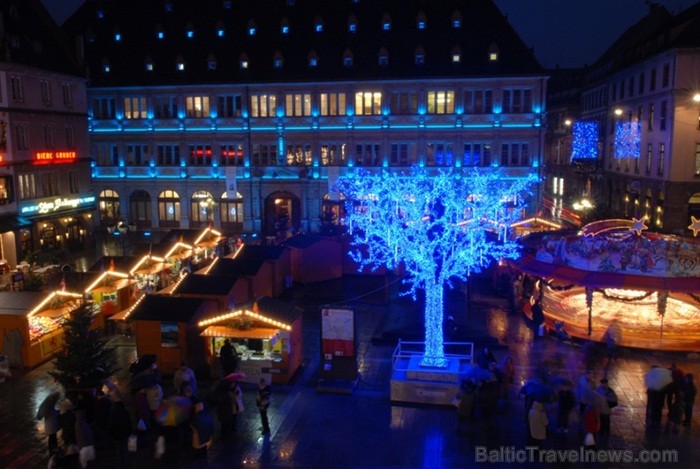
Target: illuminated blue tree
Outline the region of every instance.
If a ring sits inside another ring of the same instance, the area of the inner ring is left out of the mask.
[[[408,275],[404,282],[410,288],[404,293],[413,295],[414,300],[418,290],[425,290],[425,353],[421,361],[422,366],[447,367],[443,343],[443,293],[445,285],[452,287],[455,280],[467,281],[470,274],[479,272],[494,260],[517,257],[517,244],[505,236],[508,225],[520,218],[522,201],[538,178],[532,173],[519,177],[508,177],[504,171],[497,168],[459,168],[431,169],[414,167],[410,172],[389,172],[385,170],[375,173],[359,170],[338,178],[335,188],[345,195],[347,206],[345,222],[352,239],[353,249],[350,254],[360,267],[374,270],[384,265],[390,269],[403,266]]]

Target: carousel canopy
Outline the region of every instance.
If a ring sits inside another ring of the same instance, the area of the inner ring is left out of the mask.
[[[700,239],[645,232],[634,223],[627,220],[605,220],[588,225],[577,233],[564,232],[535,233],[522,238],[523,254],[515,263],[521,271],[536,276],[589,287],[610,287],[614,288],[687,292],[700,290]]]

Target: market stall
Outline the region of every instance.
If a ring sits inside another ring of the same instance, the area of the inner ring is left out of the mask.
[[[248,305],[228,312],[220,313],[204,318],[197,323],[205,340],[205,348],[211,367],[213,376],[220,376],[221,365],[218,358],[218,353],[225,339],[229,339],[235,347],[240,359],[238,370],[246,375],[245,382],[257,383],[260,377],[265,377],[268,382],[280,384],[287,384],[301,365],[303,356],[302,343],[302,320],[301,309],[269,297],[263,297]]]
[[[154,293],[168,286],[173,281],[172,272],[172,265],[164,258],[147,254],[138,260],[129,272],[136,283],[136,287],[140,293]]]
[[[136,288],[136,281],[131,278],[129,274],[112,270],[108,270],[101,274],[89,284],[84,290],[85,294],[92,299],[97,308],[98,314],[98,320],[101,327],[106,326],[108,330],[112,331],[112,325],[116,324],[117,331],[125,333],[129,333],[131,329],[131,325],[113,318],[131,306],[142,293],[138,292]],[[105,320],[119,321],[117,322],[109,322]]]
[[[183,360],[187,361],[192,369],[197,372],[208,370],[207,357],[197,324],[202,318],[214,315],[218,309],[215,301],[198,298],[185,298],[166,295],[144,295],[127,311],[124,320],[133,320],[137,355],[140,356],[148,354],[156,355],[158,366],[164,374],[173,374]]]
[[[176,278],[182,275],[186,271],[191,271],[191,265],[194,254],[194,250],[193,246],[184,242],[182,238],[170,248],[163,257],[171,266],[172,273],[171,277]]]
[[[3,355],[7,355],[10,365],[32,368],[51,358],[58,352],[63,349],[63,336],[62,323],[65,317],[79,305],[83,299],[83,294],[59,291],[48,294],[44,292],[0,292],[0,349]]]
[[[278,245],[256,245],[239,243],[235,251],[224,257],[244,261],[261,260],[269,266],[272,289],[270,296],[277,297],[282,294],[291,283],[292,276],[291,272],[291,253],[289,249]]]
[[[219,309],[225,310],[236,304],[241,304],[248,301],[249,282],[247,278],[237,275],[212,275],[186,274],[170,286],[160,292],[167,293],[174,296],[185,297],[191,297],[209,299],[217,301]]]
[[[308,234],[298,234],[283,242],[283,245],[291,250],[291,268],[293,280],[301,284],[308,284],[342,277],[343,273],[342,250],[342,244],[334,239]]]
[[[210,227],[207,227],[198,235],[193,244],[195,253],[193,260],[193,264],[198,264],[204,260],[213,258],[218,256],[223,255],[228,238],[218,231]]]
[[[216,258],[210,265],[197,271],[196,274],[211,275],[228,275],[235,276],[248,282],[247,296],[239,298],[239,304],[261,296],[271,296],[273,287],[270,264],[266,263],[261,259],[242,259]]]

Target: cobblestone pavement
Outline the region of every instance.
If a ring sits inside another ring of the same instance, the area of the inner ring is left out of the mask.
[[[397,336],[410,340],[423,337],[421,307],[396,293],[399,284],[388,277],[352,277],[291,289],[284,297],[304,308],[304,366],[289,386],[274,386],[270,415],[271,435],[262,435],[254,403],[255,389],[244,387],[245,416],[237,422],[237,434],[216,441],[205,460],[193,460],[187,442],[174,448],[175,463],[153,459],[154,434],[141,434],[138,453],[130,454],[131,467],[186,467],[395,468],[465,468],[475,466],[480,447],[496,451],[502,446],[523,449],[525,442],[524,402],[517,394],[517,384],[536,374],[544,363],[550,373],[576,382],[587,364],[581,345],[564,343],[549,338],[535,341],[523,316],[505,312],[505,299],[491,290],[490,282],[475,282],[468,309],[463,295],[457,291],[446,295],[446,313],[456,317],[460,339],[493,344],[498,361],[510,354],[516,363],[516,390],[491,423],[478,416],[464,435],[457,435],[454,408],[391,403],[389,399],[392,354]],[[622,349],[620,356],[607,368],[607,376],[621,402],[613,411],[611,437],[598,440],[598,449],[630,450],[633,457],[660,456],[643,450],[674,450],[680,464],[691,465],[700,459],[700,423],[696,417],[676,435],[664,428],[648,431],[645,425],[646,395],[642,376],[653,365],[667,367],[674,362],[683,370],[700,376],[698,355]],[[48,363],[30,371],[14,370],[14,376],[0,386],[0,468],[47,467],[46,440],[36,433],[35,409],[51,388],[47,373],[52,364]],[[358,334],[359,379],[351,394],[318,392],[320,304],[345,304],[355,308]],[[568,433],[555,433],[551,422],[547,448],[579,450],[582,437],[576,424],[571,425]],[[123,368],[136,356],[133,339],[116,336],[112,340]],[[98,458],[90,467],[116,467],[109,449],[98,449]],[[605,374],[605,360],[592,358],[596,380]],[[585,464],[589,467],[640,467],[640,462],[629,463]],[[550,422],[556,421],[556,403],[546,408]],[[679,467],[667,462],[653,467]],[[558,462],[555,467],[568,466]]]

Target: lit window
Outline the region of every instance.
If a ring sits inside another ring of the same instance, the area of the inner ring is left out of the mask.
[[[384,67],[388,66],[388,55],[379,55],[378,58],[378,65],[382,67]]]
[[[249,65],[249,63],[247,59],[245,60],[240,60],[240,68],[243,70],[248,69]]]
[[[280,32],[281,30],[281,34],[285,35],[289,34],[290,28],[289,24],[286,18],[282,20],[281,27]]]
[[[309,60],[309,66],[312,67],[316,67],[318,64],[318,58],[316,57],[311,57]]]
[[[453,28],[457,29],[461,28],[461,21],[460,19],[456,19],[454,20],[453,21]]]
[[[249,60],[247,55],[244,51],[239,57],[239,66],[241,70],[245,70],[248,69],[249,65]]]
[[[194,32],[193,30],[189,30],[186,32],[186,36],[189,38],[193,38],[194,36]]]
[[[181,57],[183,56],[178,56],[177,59],[176,63],[176,67],[178,71],[184,71],[185,69],[185,63],[183,58]]]
[[[357,24],[355,23],[349,23],[348,26],[348,31],[353,33],[357,31]]]
[[[456,29],[460,29],[462,26],[462,15],[460,11],[459,10],[455,10],[451,18],[451,23],[453,28]]]
[[[422,11],[418,13],[416,20],[417,29],[422,30],[426,29],[427,19],[425,13]]]
[[[391,29],[391,24],[390,22],[386,22],[382,24],[382,29],[385,31],[390,31]]]
[[[419,46],[416,50],[415,53],[415,64],[418,65],[423,65],[425,61],[425,54],[423,48]]]
[[[145,69],[150,72],[154,70],[154,65],[152,61],[153,60],[148,59],[147,60],[145,63]]]
[[[344,67],[349,68],[351,68],[353,64],[353,57],[351,56],[347,56],[343,58],[343,63]]]
[[[216,70],[217,68],[217,63],[216,59],[212,56],[210,56],[207,62],[209,71],[210,70]]]
[[[322,32],[323,30],[323,24],[321,23],[319,23],[315,25],[315,31],[318,32]]]
[[[224,37],[225,33],[225,30],[222,28],[221,28],[217,30],[217,36],[220,37]]]
[[[461,61],[461,49],[456,44],[452,49],[451,53],[451,57],[452,63],[460,63]]]
[[[112,70],[111,69],[109,62],[103,62],[102,68],[104,73],[108,73]]]
[[[498,61],[499,59],[499,51],[498,46],[494,43],[492,43],[488,51],[488,57],[489,61]]]
[[[278,51],[275,55],[275,57],[273,59],[273,64],[274,68],[279,69],[281,69],[283,65],[283,59],[280,53]]]
[[[162,31],[157,31],[157,38],[159,39],[163,39],[164,37],[164,32]]]
[[[256,30],[257,32],[256,26],[254,21],[250,20],[248,23],[248,34],[249,36],[253,36],[256,35]]]
[[[391,29],[391,18],[389,14],[385,13],[382,17],[381,24],[382,30],[385,31],[390,31]]]
[[[121,41],[122,37],[121,33],[119,32],[115,32],[114,38],[117,42]]]
[[[452,62],[455,63],[459,63],[461,59],[461,57],[459,53],[453,53],[452,56]]]
[[[417,24],[418,29],[421,30],[425,29],[426,25],[426,23],[425,21],[421,21],[419,20]]]

